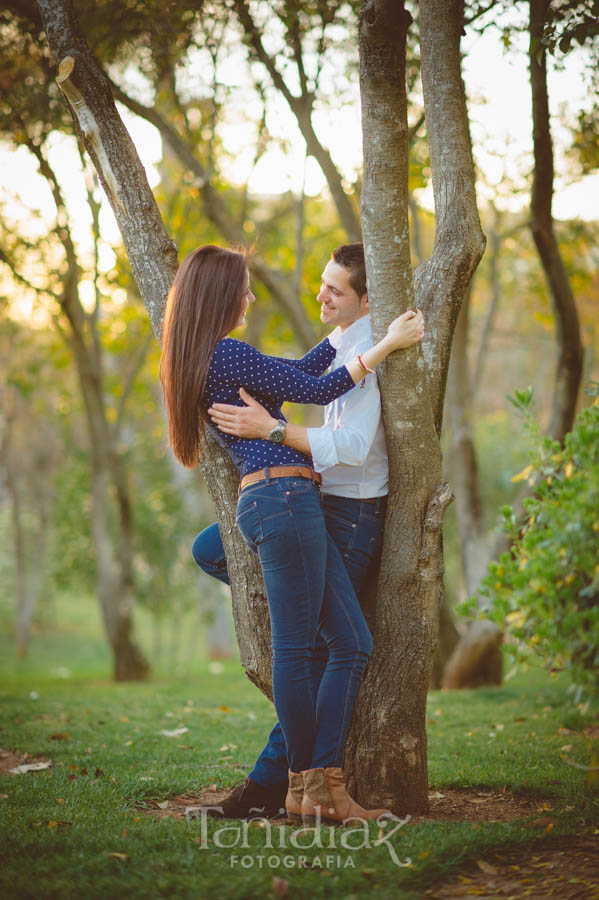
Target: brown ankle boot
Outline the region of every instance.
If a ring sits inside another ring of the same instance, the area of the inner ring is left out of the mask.
[[[287,818],[293,821],[301,821],[302,804],[303,796],[303,779],[301,773],[294,773],[289,769],[289,787],[286,798],[285,803]]]
[[[302,773],[304,791],[301,809],[303,825],[314,825],[319,820],[325,823],[340,824],[349,819],[374,819],[383,814],[390,814],[389,810],[380,808],[367,810],[354,801],[347,792],[342,771],[340,767],[330,767],[307,770]]]

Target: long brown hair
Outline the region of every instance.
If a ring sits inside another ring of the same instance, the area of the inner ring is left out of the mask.
[[[204,426],[209,420],[202,403],[211,358],[217,342],[236,327],[242,309],[247,265],[245,254],[212,245],[205,245],[195,250],[186,257],[178,270],[168,296],[165,315],[160,372],[169,424],[169,442],[177,459],[185,466],[191,468],[196,465],[201,455]]]

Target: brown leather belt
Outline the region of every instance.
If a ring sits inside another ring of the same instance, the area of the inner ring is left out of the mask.
[[[356,500],[359,502],[366,503],[374,505],[379,501],[386,500],[388,495],[382,495],[384,496],[373,498],[351,498]],[[325,493],[324,492],[323,496],[326,502],[326,497],[334,497],[339,496]]]
[[[321,475],[308,467],[286,466],[276,466],[266,469],[262,469],[244,476],[241,480],[239,489],[240,491],[247,486],[251,484],[266,480],[265,470],[269,473],[269,478],[296,477],[300,477],[312,480],[319,486],[322,481]]]

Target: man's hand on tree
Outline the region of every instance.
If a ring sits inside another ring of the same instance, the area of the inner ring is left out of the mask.
[[[422,340],[424,336],[424,319],[421,311],[409,309],[404,313],[393,320],[388,329],[388,337],[392,339],[396,349],[404,349]]]
[[[278,420],[272,417],[265,408],[241,387],[239,393],[246,406],[242,407],[227,404],[215,403],[207,410],[213,423],[222,431],[237,437],[253,439],[257,438],[268,439],[270,432],[275,426]]]

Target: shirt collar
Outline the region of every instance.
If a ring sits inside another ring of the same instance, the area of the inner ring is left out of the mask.
[[[370,334],[371,329],[370,318],[369,314],[358,319],[343,332],[337,327],[329,336],[329,342],[337,351],[348,348],[357,341]]]

